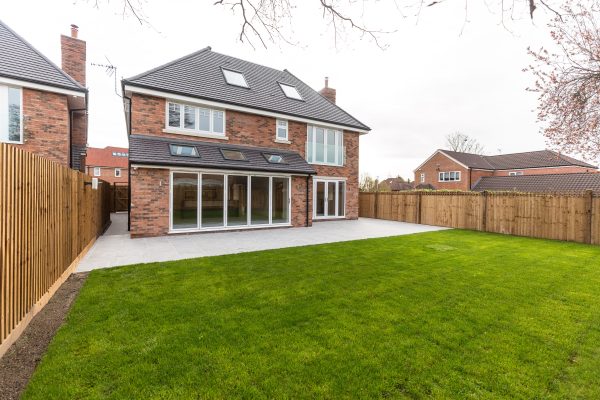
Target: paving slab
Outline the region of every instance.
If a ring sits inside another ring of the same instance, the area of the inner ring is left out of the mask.
[[[376,219],[360,218],[356,220],[346,220],[314,222],[312,227],[265,229],[228,232],[227,231],[131,239],[127,233],[126,214],[111,214],[112,223],[105,235],[99,238],[77,267],[79,272],[131,264],[167,261],[281,248],[401,235],[442,230],[447,228]]]

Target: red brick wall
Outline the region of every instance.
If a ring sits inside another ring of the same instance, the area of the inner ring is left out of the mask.
[[[121,168],[121,177],[115,177],[115,167],[100,167],[101,176],[94,176],[94,166],[86,166],[85,168],[88,175],[99,178],[108,182],[112,184],[116,182],[119,183],[128,183],[128,168]]]
[[[130,213],[131,229],[131,237],[157,236],[167,234],[169,229],[169,193],[170,177],[169,170],[165,169],[151,169],[139,168],[131,171],[131,215]]]
[[[23,88],[22,93],[23,99],[23,121],[24,143],[17,146],[63,165],[69,166],[69,115],[66,95],[59,94]]]
[[[425,184],[432,184],[436,189],[455,190],[461,190],[466,191],[470,189],[468,181],[469,183],[468,169],[462,166],[441,153],[437,153],[419,169],[415,171],[415,181],[418,184],[422,183],[420,179],[420,174],[425,172]],[[450,172],[453,171],[461,171],[461,180],[453,182],[438,182],[438,172]],[[476,182],[473,179],[473,184]]]
[[[72,119],[71,145],[72,147],[72,164],[73,168],[83,171],[85,167],[85,163],[81,154],[84,153],[87,145],[87,131],[88,117],[86,111],[74,111]]]
[[[86,87],[86,42],[69,36],[61,35],[61,48],[62,70],[82,85]]]
[[[145,95],[133,94],[131,110],[132,133],[181,139],[276,148],[295,151],[305,156],[307,131],[307,124],[293,121],[288,122],[288,136],[289,144],[275,141],[276,118],[267,117],[230,110],[226,110],[226,136],[228,140],[204,138],[165,132],[165,99]],[[359,133],[344,130],[344,144],[346,148],[346,165],[341,167],[313,165],[318,176],[337,177],[347,177],[346,202],[346,219],[358,219],[358,197]],[[304,226],[306,222],[306,177],[293,177],[292,184],[292,225],[297,226]],[[311,179],[309,192],[309,221],[312,221],[312,212],[313,184]],[[132,189],[135,179],[132,173]],[[135,203],[135,196],[132,191],[132,199]],[[156,232],[163,232],[160,228]]]

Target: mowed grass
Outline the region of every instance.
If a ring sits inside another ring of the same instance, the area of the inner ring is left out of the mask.
[[[92,272],[66,322],[59,331],[26,390],[24,399],[72,399],[95,398],[134,399],[246,398],[514,398],[531,399],[600,398],[600,247],[454,230],[431,233],[115,268]]]

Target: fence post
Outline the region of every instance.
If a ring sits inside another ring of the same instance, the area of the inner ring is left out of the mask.
[[[419,192],[417,192],[416,212],[416,222],[417,224],[421,224],[421,205],[422,197],[421,199],[422,193],[420,190]]]
[[[592,244],[592,232],[593,212],[592,208],[593,208],[593,190],[586,190],[584,195],[585,201],[585,210],[584,243]]]
[[[379,192],[377,190],[375,193],[374,211],[374,216],[373,218],[377,219],[378,217],[379,196]]]
[[[483,190],[482,194],[483,198],[482,211],[482,231],[485,232],[487,231],[487,218],[488,198],[488,192]]]

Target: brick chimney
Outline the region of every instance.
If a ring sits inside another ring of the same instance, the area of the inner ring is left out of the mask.
[[[329,87],[329,78],[325,76],[325,87],[319,91],[320,94],[326,98],[331,102],[335,104],[336,102],[336,90],[332,88]]]
[[[78,39],[78,26],[73,24],[71,26],[71,36],[61,35],[62,70],[65,72],[78,82],[85,87],[86,85],[86,42],[82,40]]]

